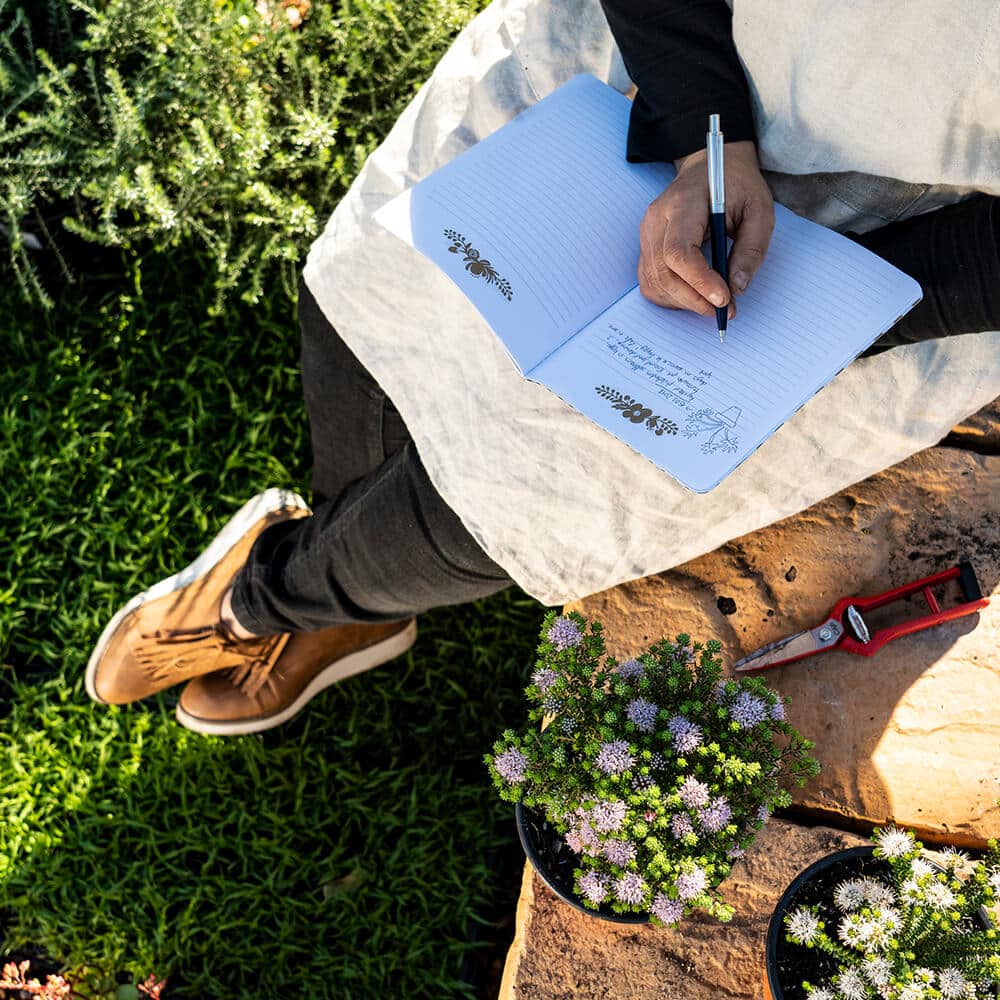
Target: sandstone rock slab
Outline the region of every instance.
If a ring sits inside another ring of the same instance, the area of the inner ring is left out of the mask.
[[[831,652],[766,672],[767,683],[792,698],[788,719],[814,743],[824,772],[796,794],[796,805],[835,825],[862,829],[891,820],[916,829],[927,841],[975,846],[1000,833],[1000,623],[1000,456],[941,445],[925,451],[794,516],[741,538],[667,573],[622,585],[568,606],[604,623],[610,651],[618,656],[632,655],[660,636],[686,632],[699,639],[720,638],[726,666],[763,645],[821,622],[839,597],[877,594],[969,559],[977,571],[984,594],[997,596],[983,613],[895,640],[871,658]],[[923,601],[895,613],[906,618],[923,610]]]
[[[954,447],[958,447],[985,454],[1000,455],[1000,397],[993,402],[968,418],[952,430],[943,443]]]
[[[721,924],[703,914],[691,915],[676,931],[645,925],[619,925],[597,920],[570,907],[553,894],[533,873],[528,873],[519,909],[517,937],[508,957],[507,972],[498,1000],[715,1000],[726,997],[761,997],[765,938],[770,915],[782,892],[799,872],[828,853],[867,842],[862,837],[823,827],[810,828],[774,819],[761,831],[754,846],[720,889],[737,911],[731,923]]]

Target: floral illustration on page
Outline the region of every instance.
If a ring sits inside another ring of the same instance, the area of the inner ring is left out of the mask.
[[[488,259],[482,258],[479,253],[463,235],[452,229],[444,229],[444,235],[453,243],[448,248],[449,252],[464,255],[465,270],[475,276],[482,277],[487,283],[495,286],[498,290],[509,302],[512,298],[513,290],[509,281],[501,277],[492,263]]]
[[[690,439],[705,434],[709,435],[701,444],[701,450],[703,454],[734,453],[739,449],[739,439],[732,432],[741,417],[741,407],[731,406],[719,413],[710,407],[699,409],[688,418],[684,431],[684,436]]]
[[[632,397],[609,387],[604,385],[595,387],[595,391],[604,398],[609,400],[614,408],[620,411],[622,417],[636,424],[644,423],[647,429],[659,436],[664,434],[675,435],[678,431],[678,427],[675,422],[667,418],[654,414],[652,409],[637,401]]]

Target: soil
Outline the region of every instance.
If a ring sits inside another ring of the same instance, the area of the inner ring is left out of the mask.
[[[566,904],[533,874],[530,901],[525,903],[523,941],[512,957],[510,990],[500,995],[506,1000],[760,1000],[767,924],[780,895],[804,868],[830,853],[866,843],[860,837],[823,827],[806,827],[775,818],[758,834],[758,842],[721,887],[723,900],[736,908],[732,921],[726,925],[700,910],[685,917],[682,928],[674,931],[649,924],[619,924],[596,919]]]
[[[598,920],[570,908],[544,885],[535,873],[529,944],[521,959],[513,991],[505,1000],[688,1000],[710,996],[715,1000],[746,1000],[751,994],[737,994],[715,988],[704,980],[712,978],[712,972],[685,952],[682,944],[674,935],[650,924],[628,925]]]

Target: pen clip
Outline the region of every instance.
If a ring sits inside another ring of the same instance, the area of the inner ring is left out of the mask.
[[[725,211],[724,158],[723,148],[724,142],[724,136],[721,130],[719,114],[711,114],[709,118],[709,129],[706,135],[707,154],[711,209],[711,213],[720,213]]]

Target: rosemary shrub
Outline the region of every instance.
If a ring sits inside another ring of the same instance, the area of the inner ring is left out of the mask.
[[[195,241],[209,250],[217,307],[235,290],[248,302],[256,302],[271,278],[278,275],[291,296],[304,253],[366,157],[404,107],[455,33],[483,4],[482,0],[436,0],[405,6],[391,0],[0,0],[0,228],[17,282],[28,299],[50,305],[51,296],[36,266],[43,247],[70,277],[64,258],[66,232],[91,243],[125,248],[130,257]]]
[[[584,905],[594,910],[607,903],[615,912],[649,912],[655,922],[673,926],[696,908],[728,921],[733,911],[716,890],[774,810],[791,802],[783,778],[802,783],[820,767],[808,753],[811,747],[785,720],[785,703],[758,678],[723,679],[718,642],[692,643],[687,634],[655,643],[640,657],[619,662],[606,654],[602,625],[574,612],[560,618],[550,611],[543,623],[536,667],[526,691],[531,706],[526,732],[506,731],[485,760],[501,798],[541,810],[579,856],[574,886]]]

